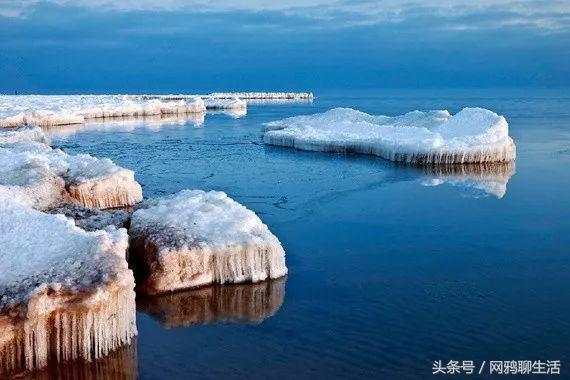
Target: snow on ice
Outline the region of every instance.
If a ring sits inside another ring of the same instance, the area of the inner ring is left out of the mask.
[[[142,200],[142,190],[139,184],[135,181],[133,172],[117,166],[108,159],[99,159],[85,154],[69,155],[58,149],[54,149],[43,143],[29,141],[12,144],[0,145],[0,186],[11,192],[16,196],[26,198],[29,206],[39,209],[45,209],[57,206],[70,200],[80,203],[87,207],[110,208],[115,207],[130,206]]]
[[[203,100],[198,97],[190,97],[186,99],[177,101],[162,101],[157,99],[141,100],[135,96],[123,95],[0,95],[0,127],[12,127],[26,125],[34,125],[42,127],[50,127],[62,125],[81,124],[88,120],[103,118],[128,117],[141,117],[163,115],[173,115],[191,113],[201,113],[206,111]]]
[[[0,295],[0,373],[22,368],[29,369],[44,367],[50,358],[58,361],[80,358],[89,360],[103,356],[120,346],[128,344],[136,333],[134,279],[125,259],[128,240],[126,230],[110,228],[106,231],[87,232],[75,226],[73,222],[62,215],[53,215],[34,210],[6,196],[4,192],[0,191]]]
[[[418,164],[445,164],[468,163],[505,162],[513,161],[517,155],[515,145],[508,133],[508,124],[504,117],[482,108],[466,108],[452,116],[446,111],[413,112],[394,117],[370,115],[356,110],[344,108],[336,108],[320,114],[292,117],[265,124],[264,142],[267,144],[291,147],[302,150],[349,153],[371,154],[393,161]]]
[[[144,291],[152,294],[216,283],[258,282],[266,279],[282,277],[287,273],[284,251],[279,241],[253,212],[231,199],[224,192],[192,190],[185,190],[170,196],[148,201],[145,208],[141,208],[133,213],[130,226],[131,250],[129,258],[132,262],[138,277],[142,277],[143,284],[137,284]]]
[[[225,99],[211,98],[207,98],[204,100],[206,109],[211,110],[247,110],[247,103],[246,101],[236,97],[232,98]]]

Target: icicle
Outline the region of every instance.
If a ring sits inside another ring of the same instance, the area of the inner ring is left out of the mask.
[[[136,334],[135,313],[135,297],[132,279],[122,279],[101,287],[93,292],[82,294],[64,294],[56,296],[43,293],[31,300],[25,317],[16,316],[12,317],[6,316],[0,318],[0,330],[2,338],[0,342],[0,373],[21,369],[32,369],[44,367],[50,358],[57,361],[79,359],[92,360],[100,357],[124,345],[128,345]],[[46,312],[46,305],[60,305]],[[25,358],[25,362],[21,362],[18,358]]]

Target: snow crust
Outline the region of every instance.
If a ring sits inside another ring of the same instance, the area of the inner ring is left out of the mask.
[[[198,97],[191,97],[177,101],[162,101],[158,99],[147,100],[128,95],[0,95],[0,127],[11,127],[25,125],[34,125],[44,127],[77,124],[81,124],[88,120],[103,118],[128,117],[139,117],[163,115],[170,115],[205,112],[206,108],[202,99]]]
[[[99,159],[85,154],[75,155],[69,155],[58,149],[53,149],[45,144],[34,142],[22,142],[0,146],[0,187],[22,198],[27,199],[26,203],[30,206],[39,209],[45,209],[53,207],[72,199],[88,207],[106,208],[128,206],[132,205],[142,200],[142,190],[139,184],[135,181],[133,172],[117,166],[108,159]]]
[[[270,278],[277,278],[286,275],[285,254],[279,241],[253,212],[231,199],[224,192],[192,190],[185,190],[170,196],[148,201],[145,208],[135,211],[132,216],[130,232],[132,247],[130,256],[136,271],[144,277],[145,284],[140,288],[149,293],[158,293],[216,283],[258,282]]]
[[[376,155],[392,161],[421,164],[441,164],[503,162],[513,161],[516,156],[515,144],[508,134],[508,125],[506,119],[489,110],[478,108],[465,108],[455,115],[450,115],[448,111],[415,111],[396,117],[370,115],[356,110],[345,108],[336,108],[320,114],[293,117],[271,122],[265,124],[264,140],[265,144],[284,146],[304,150],[331,152],[356,153]]]

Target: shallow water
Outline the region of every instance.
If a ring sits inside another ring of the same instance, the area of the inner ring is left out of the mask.
[[[324,92],[312,103],[250,105],[246,116],[236,119],[224,114],[207,114],[204,120],[101,123],[55,131],[52,144],[70,151],[112,158],[116,163],[134,170],[147,198],[190,188],[222,190],[260,215],[284,245],[290,274],[285,281],[256,289],[206,290],[204,294],[182,294],[163,300],[139,300],[137,348],[139,378],[418,378],[431,376],[433,360],[562,360],[562,374],[570,358],[570,196],[570,93],[559,91],[437,91]],[[369,113],[394,115],[417,109],[447,109],[454,114],[464,106],[482,106],[507,116],[517,148],[516,173],[509,179],[504,195],[468,177],[447,177],[389,163],[379,158],[298,151],[262,145],[261,123],[284,117],[323,111],[336,106],[350,106]],[[185,308],[188,304],[203,308],[197,315]]]

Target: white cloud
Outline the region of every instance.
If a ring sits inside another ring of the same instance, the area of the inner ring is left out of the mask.
[[[416,17],[441,18],[448,21],[448,25],[442,25],[443,28],[455,30],[470,30],[502,26],[517,26],[548,30],[570,29],[570,1],[564,0],[432,0],[300,0],[277,1],[255,0],[33,0],[0,0],[0,16],[11,17],[27,17],[40,2],[61,5],[88,8],[100,11],[118,12],[141,11],[185,12],[200,13],[244,11],[249,12],[263,12],[267,11],[280,12],[285,16],[293,16],[333,22],[338,26],[373,25],[400,22]],[[485,15],[490,16],[489,20],[485,20]]]

